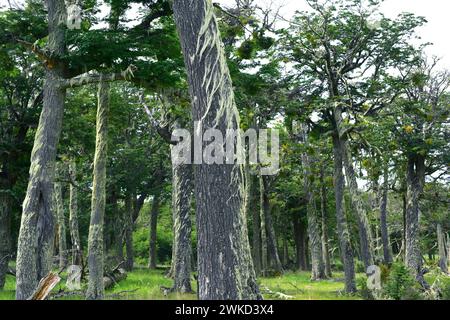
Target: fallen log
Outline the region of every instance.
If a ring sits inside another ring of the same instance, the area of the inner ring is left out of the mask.
[[[117,283],[122,280],[126,279],[127,275],[126,271],[122,268],[115,268],[111,273],[105,274],[103,278],[104,286],[105,289],[108,289],[112,287]]]
[[[47,276],[41,279],[39,283],[37,288],[33,294],[28,300],[45,300],[50,293],[53,288],[60,282],[61,278],[56,274],[52,272],[50,272]]]

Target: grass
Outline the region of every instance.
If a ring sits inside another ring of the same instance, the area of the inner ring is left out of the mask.
[[[293,296],[295,300],[350,300],[361,299],[356,295],[349,296],[343,293],[344,286],[342,273],[335,273],[333,279],[313,282],[309,280],[310,276],[310,272],[303,272],[295,273],[291,272],[278,277],[270,278],[263,278],[259,279],[261,290],[264,294],[264,298],[270,300],[278,298],[272,294],[266,293],[266,288],[273,292],[280,292],[286,295]],[[106,291],[106,299],[135,300],[189,300],[196,299],[196,294],[181,294],[173,293],[166,296],[160,291],[160,286],[169,287],[172,285],[172,280],[164,277],[164,270],[159,270],[137,269],[128,274],[127,278],[117,284],[113,288]],[[5,289],[0,292],[0,300],[9,300],[14,299],[15,278],[8,275],[7,277]],[[68,300],[77,300],[84,298],[81,296],[70,296],[61,299]],[[64,288],[64,284],[62,281],[54,290],[54,292]],[[193,289],[196,290],[196,285],[193,281]]]

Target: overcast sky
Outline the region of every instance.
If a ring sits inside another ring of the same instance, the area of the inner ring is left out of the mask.
[[[441,66],[450,69],[450,0],[385,0],[381,7],[381,11],[387,18],[395,18],[399,13],[408,12],[425,17],[429,21],[426,25],[418,30],[418,34],[422,38],[423,42],[429,42],[434,43],[426,51],[429,56],[435,55],[442,58]],[[296,10],[303,10],[309,8],[305,0],[273,0],[275,8],[282,5],[280,13],[283,17],[289,19]],[[226,6],[234,3],[234,0],[212,0]],[[258,4],[262,6],[267,5],[272,0],[258,0]]]

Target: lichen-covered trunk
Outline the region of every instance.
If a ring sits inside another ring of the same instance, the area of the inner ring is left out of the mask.
[[[124,220],[125,218],[125,255],[126,253],[125,262],[125,269],[128,271],[132,271],[134,266],[134,261],[133,238],[133,230],[134,224],[133,219],[132,200],[132,196],[129,192],[125,197]]]
[[[211,164],[195,164],[194,174],[195,186],[198,241],[198,295],[200,299],[256,299],[261,297],[256,281],[250,250],[244,204],[244,179],[242,166],[234,164]],[[193,121],[197,121],[201,124],[194,130],[197,137],[201,137],[205,128],[216,128],[226,137],[226,129],[239,129],[239,116],[234,99],[232,85],[217,21],[214,15],[212,0],[174,0],[173,6],[174,16],[182,46],[192,101]],[[237,139],[241,139],[239,134]]]
[[[348,293],[356,292],[355,273],[354,267],[353,252],[351,246],[349,229],[348,228],[347,219],[344,210],[343,202],[344,194],[344,188],[345,184],[343,170],[343,158],[342,149],[340,146],[340,141],[338,137],[334,136],[333,141],[334,169],[334,174],[333,178],[335,198],[335,206],[337,225],[338,238],[339,240],[341,256],[344,268],[345,282],[345,291]]]
[[[190,215],[191,207],[191,201],[193,185],[193,174],[191,165],[174,165],[172,169],[172,196],[173,232],[174,232],[172,265],[174,281],[173,291],[183,293],[192,292],[190,280],[191,276],[191,256],[192,252],[191,243],[191,237],[192,227]]]
[[[11,258],[10,253],[11,255],[11,199],[9,195],[6,190],[0,190],[0,291],[4,288],[8,264]]]
[[[325,268],[323,260],[322,249],[321,236],[315,201],[313,194],[313,186],[311,182],[311,162],[309,156],[305,151],[301,155],[304,180],[304,192],[307,205],[307,212],[308,232],[311,263],[311,280],[319,280],[325,278]],[[305,126],[302,129],[302,141],[306,146],[307,142],[307,132]]]
[[[262,200],[261,201],[261,215],[262,213],[261,220],[262,222],[264,218],[264,224],[261,225],[261,229],[262,231],[264,226],[264,232],[266,240],[266,244],[263,243],[263,255],[266,254],[266,267],[265,272],[269,267],[280,274],[283,270],[279,255],[277,244],[275,231],[272,218],[270,202],[269,199],[267,178],[263,176],[260,176],[260,191]]]
[[[303,271],[307,270],[306,247],[306,227],[299,215],[295,215],[293,219],[294,238],[296,250],[296,266],[299,271]]]
[[[158,193],[153,196],[152,207],[150,213],[150,217],[149,240],[150,238],[149,245],[149,262],[148,267],[151,269],[156,269],[157,265],[157,224],[159,212],[160,199],[160,195]]]
[[[114,250],[116,258],[118,262],[122,262],[124,260],[123,251],[123,230],[124,232],[123,223],[123,215],[121,210],[119,210],[117,192],[114,186],[112,187],[111,202],[111,206],[112,216],[114,217],[113,226],[113,233],[114,231],[113,238]]]
[[[382,188],[382,194],[380,204],[380,222],[381,238],[383,250],[383,255],[384,263],[388,265],[392,263],[392,257],[389,242],[389,236],[387,222],[387,213],[388,191],[389,187],[388,182],[388,169],[385,165],[383,176],[384,179]]]
[[[55,233],[55,227],[54,214],[52,206],[53,196],[53,186],[56,152],[61,131],[65,96],[65,89],[61,83],[63,70],[60,64],[47,66],[45,74],[43,106],[35,136],[29,173],[29,180],[25,199],[23,203],[21,224],[19,233],[16,266],[17,270],[16,283],[16,299],[21,300],[29,298],[37,287],[39,281],[47,275],[51,269],[53,244]],[[65,41],[64,36],[65,32],[62,22],[65,15],[65,7],[64,0],[47,0],[49,36],[47,46],[54,56],[63,56],[65,51]]]
[[[58,244],[59,264],[60,268],[64,268],[67,264],[67,253],[66,234],[65,217],[63,199],[61,182],[56,182],[54,185],[54,194],[56,209],[57,220],[58,232]]]
[[[251,207],[252,219],[252,231],[253,235],[252,242],[253,246],[252,247],[252,253],[255,270],[256,274],[260,276],[262,269],[262,251],[261,222],[260,211],[258,210],[256,205]],[[255,188],[254,185],[258,186],[257,183],[253,183],[254,181],[254,177],[250,176],[250,186],[246,187],[250,189],[250,201],[252,204],[255,200],[254,191]]]
[[[439,257],[439,266],[442,272],[443,272],[447,274],[449,273],[448,268],[448,261],[447,256],[448,254],[446,246],[446,239],[444,231],[443,233],[442,224],[438,223],[436,228],[437,232],[437,238]]]
[[[419,199],[421,195],[425,178],[425,170],[424,157],[417,155],[410,155],[408,159],[407,168],[407,176],[406,180],[407,184],[406,203],[406,223],[405,227],[406,231],[405,240],[406,244],[405,259],[405,264],[413,272],[415,276],[421,278],[422,276],[422,257],[420,249],[419,236]]]
[[[265,212],[270,209],[264,207],[269,205],[268,201],[265,201],[264,194],[265,193],[264,189],[264,185],[262,176],[259,176],[259,202],[260,206],[259,215],[260,216],[259,220],[261,224],[260,226],[261,234],[261,266],[262,274],[264,275],[268,268],[268,242],[267,237],[266,216]]]
[[[328,230],[327,207],[327,198],[326,187],[324,179],[324,171],[321,167],[320,176],[320,195],[321,217],[321,224],[322,232],[321,236],[322,244],[322,251],[323,259],[325,266],[325,275],[328,277],[332,277],[331,263],[330,258],[330,254],[328,240]]]
[[[103,280],[104,270],[104,245],[103,236],[106,193],[106,168],[107,152],[108,130],[108,117],[110,105],[109,96],[109,83],[102,81],[99,83],[96,125],[96,143],[94,160],[93,179],[92,197],[91,202],[91,214],[88,241],[88,259],[89,275],[88,288],[86,294],[86,299],[91,300],[99,300],[104,298],[104,284]]]
[[[76,182],[76,177],[77,173],[76,164],[73,160],[69,164],[69,175],[70,179],[69,200],[69,226],[72,249],[72,264],[80,266],[82,265],[82,251],[80,238],[79,234],[78,213],[78,192]]]

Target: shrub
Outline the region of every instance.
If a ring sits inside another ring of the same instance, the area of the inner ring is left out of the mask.
[[[419,290],[418,285],[414,278],[411,274],[408,268],[406,268],[402,263],[393,264],[386,282],[384,289],[384,293],[388,298],[396,300],[420,300],[422,297]]]
[[[355,263],[355,271],[358,273],[366,273],[366,269],[365,266],[363,262],[359,260],[356,260]]]

